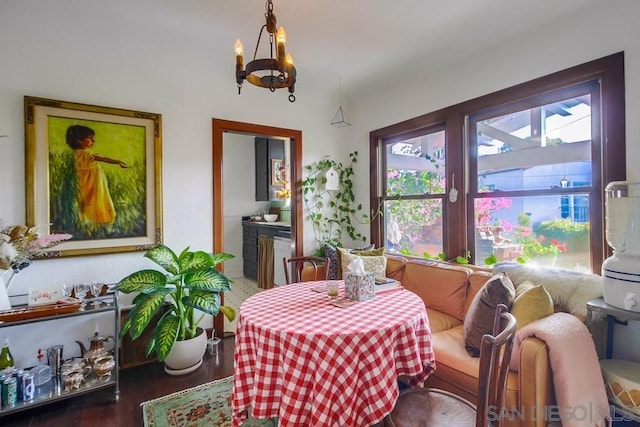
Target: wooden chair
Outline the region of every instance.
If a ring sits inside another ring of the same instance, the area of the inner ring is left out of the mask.
[[[313,267],[313,272],[312,277],[306,281],[317,280],[328,280],[330,262],[330,258],[326,258],[311,256],[300,256],[302,257],[283,258],[283,263],[285,274],[285,279],[287,284],[303,281],[302,276],[302,271],[307,267]],[[293,280],[290,280],[290,276],[289,271],[291,266],[293,266]]]
[[[516,321],[505,305],[499,304],[496,310],[492,334],[484,334],[481,344],[478,389],[478,404],[474,405],[467,400],[447,391],[429,388],[411,388],[402,391],[391,414],[385,420],[385,426],[393,427],[424,426],[474,426],[481,427],[502,425],[502,414],[504,407],[507,377],[516,328]]]

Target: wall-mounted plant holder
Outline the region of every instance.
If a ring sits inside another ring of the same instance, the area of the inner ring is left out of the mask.
[[[340,189],[340,185],[339,174],[334,167],[330,167],[325,174],[326,181],[325,186],[326,191],[337,191]]]

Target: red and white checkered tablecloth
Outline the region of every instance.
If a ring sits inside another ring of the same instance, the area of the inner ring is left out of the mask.
[[[280,426],[342,426],[349,427],[366,426],[379,422],[392,411],[398,395],[397,377],[401,375],[415,376],[417,382],[423,381],[436,369],[427,314],[422,300],[408,290],[395,290],[377,294],[375,298],[342,308],[331,305],[327,294],[311,290],[325,282],[307,282],[283,286],[260,292],[247,300],[241,305],[235,343],[232,410],[234,427],[241,425],[248,408],[255,419],[277,417]],[[344,283],[340,281],[340,296],[344,296]]]

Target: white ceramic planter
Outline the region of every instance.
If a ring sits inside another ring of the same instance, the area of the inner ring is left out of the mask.
[[[207,343],[207,336],[205,332],[202,328],[198,328],[199,335],[191,339],[180,341],[176,341],[174,345],[164,361],[165,365],[165,372],[171,375],[182,375],[192,372],[202,364],[202,359],[206,351]]]

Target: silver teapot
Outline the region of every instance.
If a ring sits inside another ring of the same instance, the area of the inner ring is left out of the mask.
[[[104,343],[110,339],[115,343],[115,340],[113,336],[108,336],[106,337],[102,336],[96,331],[93,336],[89,338],[90,346],[88,351],[82,342],[76,341],[81,349],[81,355],[86,361],[89,366],[93,365],[94,360],[100,357],[110,355],[114,352],[112,350],[108,350],[104,347]]]

